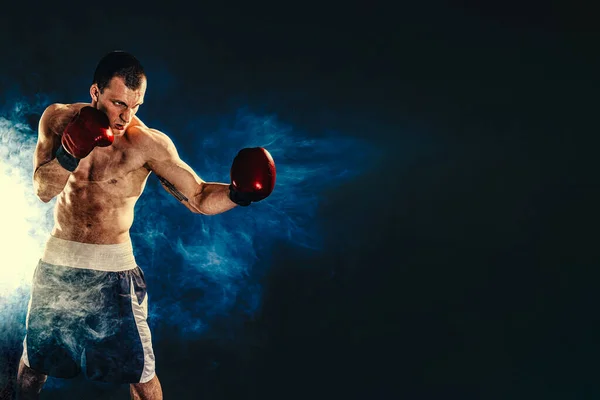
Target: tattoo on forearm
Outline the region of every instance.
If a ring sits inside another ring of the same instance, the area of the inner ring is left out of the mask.
[[[177,190],[173,184],[162,177],[157,175],[158,178],[162,184],[177,200],[182,201],[188,201],[188,198],[179,191]]]

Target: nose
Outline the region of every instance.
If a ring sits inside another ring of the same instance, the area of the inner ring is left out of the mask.
[[[127,108],[122,114],[121,112],[120,118],[125,124],[129,123],[131,119],[132,114],[132,110],[129,108]]]

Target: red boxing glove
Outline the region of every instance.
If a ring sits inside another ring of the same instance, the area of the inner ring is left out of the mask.
[[[65,129],[62,136],[61,145],[57,151],[57,159],[62,166],[68,170],[72,171],[78,166],[79,160],[87,156],[96,146],[103,147],[109,146],[113,143],[114,138],[107,115],[105,113],[90,106],[85,106],[72,119]]]
[[[253,148],[245,148],[239,151],[233,162],[230,172],[231,181],[230,190],[230,199],[235,203],[242,206],[247,206],[252,202],[257,202],[264,199],[270,195],[274,188],[276,177],[276,170],[274,160],[268,151],[260,146]]]

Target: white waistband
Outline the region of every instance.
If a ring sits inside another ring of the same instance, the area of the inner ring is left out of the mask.
[[[118,244],[90,244],[66,240],[50,236],[41,259],[44,262],[55,265],[67,266],[77,268],[89,269],[115,272],[129,270],[137,267],[133,252],[132,241]]]

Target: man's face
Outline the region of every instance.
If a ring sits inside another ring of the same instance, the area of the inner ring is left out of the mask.
[[[119,135],[123,134],[137,112],[144,100],[144,96],[146,89],[146,78],[143,79],[139,88],[135,90],[128,88],[122,77],[113,77],[101,94],[96,84],[92,85],[90,92],[92,99],[92,106],[106,113],[109,119],[111,129],[115,135]]]

